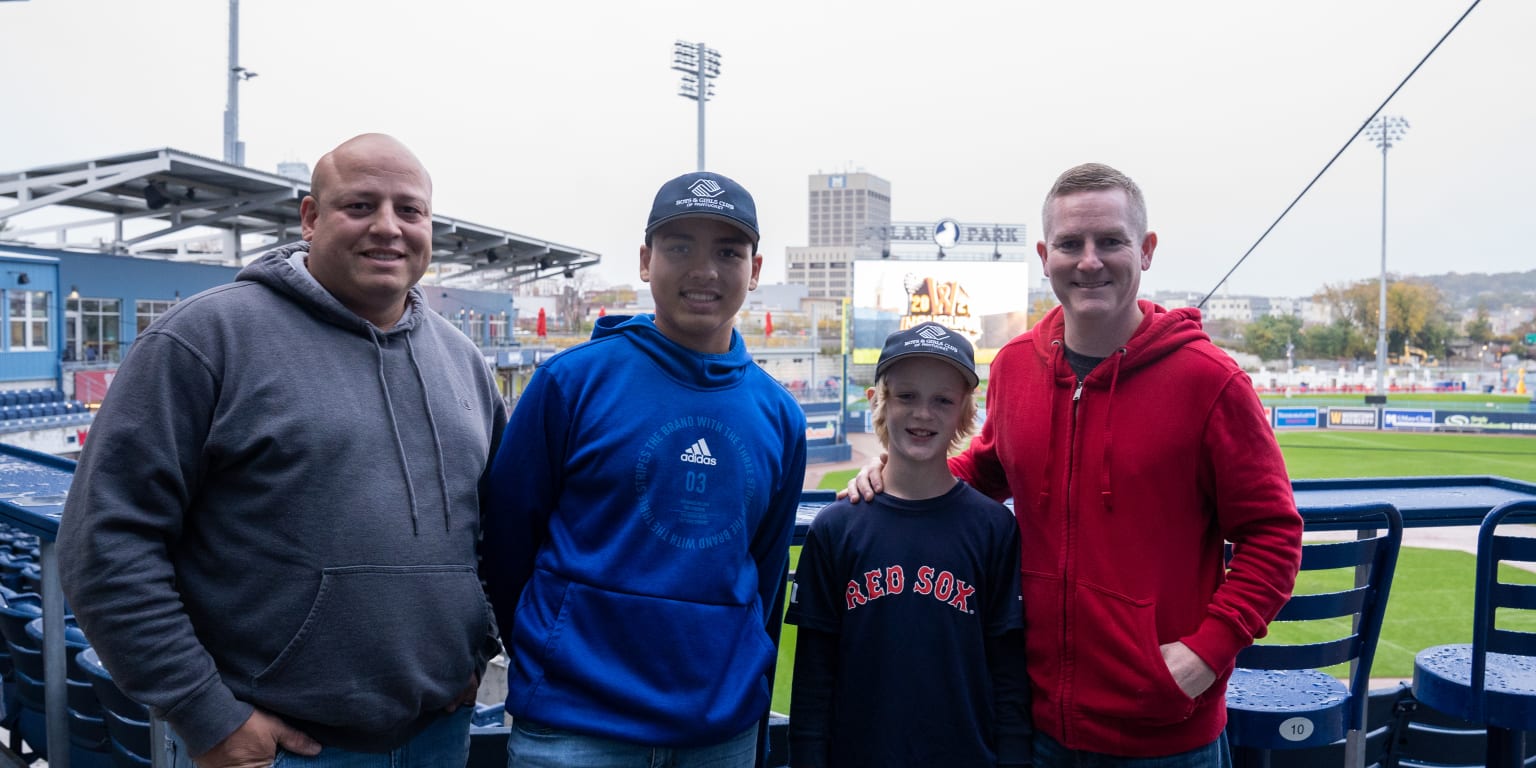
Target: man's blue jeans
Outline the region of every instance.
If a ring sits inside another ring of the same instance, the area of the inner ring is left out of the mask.
[[[508,768],[752,768],[755,763],[758,729],[756,725],[720,744],[693,748],[661,748],[632,744],[545,726],[525,719],[513,721],[508,742]]]
[[[1069,749],[1037,730],[1033,738],[1035,768],[1231,768],[1232,764],[1225,731],[1209,745],[1183,753],[1164,757],[1142,758],[1127,758]]]
[[[310,757],[279,750],[272,764],[273,768],[455,768],[466,764],[469,751],[469,730],[474,710],[474,706],[462,706],[452,713],[447,713],[404,745],[386,753],[354,752],[326,746],[317,756]],[[174,768],[193,768],[194,764],[186,752],[184,744],[168,729],[167,749],[172,752]]]

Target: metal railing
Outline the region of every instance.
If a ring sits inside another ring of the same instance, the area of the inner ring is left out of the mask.
[[[38,537],[43,609],[46,723],[50,767],[69,768],[69,749],[65,644],[65,602],[60,583],[58,558],[54,544],[75,465],[73,461],[0,443],[0,521]],[[1327,530],[1334,527],[1327,510],[1364,503],[1388,502],[1400,509],[1406,527],[1478,525],[1490,509],[1506,501],[1536,498],[1536,485],[1494,476],[1458,476],[1452,477],[1374,478],[1292,481],[1297,503],[1311,530]],[[814,514],[833,499],[832,491],[807,491],[802,494],[793,544],[801,545]],[[156,768],[168,765],[163,748],[163,726],[157,718],[151,740]],[[1352,523],[1338,523],[1338,530],[1354,530]]]

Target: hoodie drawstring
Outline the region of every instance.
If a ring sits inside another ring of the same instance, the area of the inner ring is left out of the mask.
[[[1046,456],[1044,480],[1041,484],[1041,490],[1037,497],[1037,510],[1042,515],[1047,514],[1056,455],[1056,451],[1046,450]],[[1062,339],[1055,339],[1050,342],[1052,349],[1049,354],[1049,381],[1055,386],[1059,360],[1064,354],[1064,345]],[[1046,417],[1044,435],[1048,445],[1051,439],[1054,425],[1054,407],[1043,408]]]
[[[1113,432],[1112,427],[1112,412],[1115,400],[1114,396],[1124,357],[1128,348],[1120,347],[1116,351],[1112,365],[1110,384],[1105,402],[1105,433],[1101,466],[1100,492],[1105,511],[1113,513],[1113,495],[1110,482],[1111,474]]]
[[[378,363],[378,378],[385,402],[385,409],[388,415],[397,447],[397,455],[406,485],[413,534],[418,533],[418,520],[416,496],[409,465],[395,412],[385,371],[385,359],[378,332],[370,327],[370,334],[375,346]]]
[[[446,460],[440,435],[433,412],[431,403],[432,399],[427,393],[427,383],[423,375],[418,361],[414,354],[414,348],[409,334],[405,335],[408,357],[422,391],[428,425],[431,432],[437,463],[437,472],[443,508],[445,531],[451,530],[450,497],[445,469]]]

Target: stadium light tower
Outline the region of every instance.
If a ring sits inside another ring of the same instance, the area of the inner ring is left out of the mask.
[[[674,45],[672,69],[684,73],[681,80],[679,96],[697,101],[697,163],[699,172],[705,170],[705,104],[714,94],[713,80],[720,75],[720,53],[706,46],[703,42],[695,43],[677,41]]]
[[[1386,391],[1384,373],[1387,355],[1387,276],[1386,265],[1387,243],[1387,158],[1388,150],[1404,137],[1409,126],[1408,120],[1400,116],[1380,115],[1366,127],[1366,134],[1382,151],[1382,206],[1381,251],[1377,350],[1376,395],[1384,395]]]
[[[244,165],[244,143],[239,141],[238,134],[239,113],[238,86],[240,82],[256,77],[258,73],[249,70],[238,64],[239,20],[239,0],[229,0],[229,26],[227,92],[227,105],[224,115],[224,147],[223,158],[225,162],[238,165]]]

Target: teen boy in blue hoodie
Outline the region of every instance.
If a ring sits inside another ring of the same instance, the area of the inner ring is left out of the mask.
[[[755,289],[762,260],[754,200],[738,183],[719,174],[698,172],[671,179],[657,192],[640,251],[640,277],[652,287],[655,315],[600,317],[591,340],[552,357],[538,369],[517,404],[492,468],[481,568],[509,656],[507,711],[515,717],[509,747],[509,766],[614,766],[639,764],[752,766],[759,750],[758,725],[769,705],[780,617],[773,609],[780,590],[805,466],[805,420],[798,402],[753,362],[733,324],[748,291]]]

